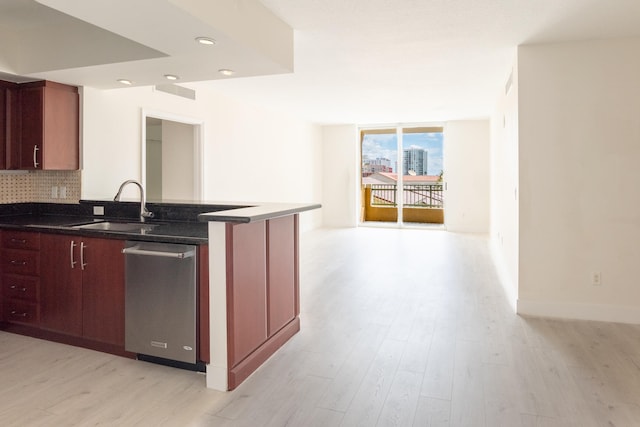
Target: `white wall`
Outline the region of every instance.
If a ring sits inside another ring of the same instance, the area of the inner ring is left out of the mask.
[[[90,88],[84,89],[84,99],[82,197],[86,199],[112,199],[120,183],[127,179],[140,179],[141,123],[141,108],[203,120],[205,126],[204,171],[204,196],[207,201],[256,202],[322,202],[322,130],[319,126],[219,95],[210,89],[192,85],[197,91],[197,101],[189,100],[154,90],[148,87],[101,91]],[[322,223],[321,209],[301,214],[301,230],[317,227]],[[130,187],[123,197],[137,199],[137,192]]]
[[[356,227],[358,222],[358,205],[359,201],[357,195],[359,190],[358,169],[358,131],[356,125],[323,126],[323,172],[323,224],[328,227]]]
[[[519,148],[520,196],[519,313],[640,323],[640,192],[637,187],[640,182],[640,58],[640,39],[609,40],[520,47],[518,52],[519,88]],[[591,279],[592,272],[602,272],[602,286],[592,286]]]
[[[196,200],[198,196],[195,191],[194,162],[194,125],[175,122],[167,120],[162,120],[162,194],[162,198],[170,200]],[[147,162],[147,169],[149,166],[149,162]]]
[[[517,64],[515,60],[512,69],[505,75],[505,87],[499,96],[495,112],[491,119],[490,174],[490,237],[492,257],[508,300],[515,310],[517,305],[518,293],[519,238],[518,173],[518,75]],[[506,84],[510,75],[512,84],[507,93]]]
[[[147,200],[162,200],[162,195],[162,124],[150,124],[147,118],[146,133],[146,167],[145,188]]]
[[[489,233],[489,159],[490,137],[490,120],[448,121],[444,129],[444,168],[447,187],[445,194],[445,222],[447,230],[457,232]]]
[[[449,121],[445,128],[444,156],[446,176],[449,187],[446,197],[445,220],[448,229],[452,231],[487,233],[489,229],[489,165],[490,129],[488,120]],[[359,188],[359,140],[357,125],[336,125],[323,127],[323,156],[324,160],[323,199],[324,225],[334,227],[353,227],[358,225],[360,211]]]

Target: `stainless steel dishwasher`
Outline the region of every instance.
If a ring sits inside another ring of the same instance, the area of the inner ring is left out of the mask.
[[[196,364],[196,246],[189,245],[128,241],[123,250],[125,257],[125,350],[138,354],[139,359],[189,368],[173,361],[189,364]],[[190,369],[199,370],[195,366]]]

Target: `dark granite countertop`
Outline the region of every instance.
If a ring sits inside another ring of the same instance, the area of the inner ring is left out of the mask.
[[[35,231],[78,235],[90,237],[103,237],[127,240],[140,240],[172,243],[201,244],[208,242],[208,224],[197,221],[197,214],[202,211],[195,208],[191,205],[183,207],[186,211],[177,212],[166,207],[154,206],[157,210],[156,218],[145,223],[154,226],[142,228],[136,231],[99,230],[77,228],[78,225],[102,222],[104,221],[134,223],[138,222],[139,203],[82,201],[78,204],[23,203],[0,205],[0,228],[27,231]],[[93,206],[100,206],[104,208],[106,215],[93,215]]]
[[[173,243],[194,244],[208,243],[208,231],[207,224],[194,222],[165,222],[149,221],[144,223],[153,227],[142,227],[136,231],[125,231],[90,229],[78,228],[78,225],[96,223],[105,221],[114,222],[126,222],[121,219],[117,220],[106,218],[97,220],[92,217],[80,216],[70,216],[27,214],[26,215],[0,216],[0,228],[27,231],[36,231],[60,234],[70,234],[91,237],[101,237],[128,240],[138,240]]]
[[[246,223],[259,221],[293,214],[316,209],[321,208],[320,204],[279,203],[262,203],[252,206],[235,208],[211,212],[202,213],[197,217],[201,221],[211,221],[237,223]]]
[[[145,222],[153,227],[141,227],[134,231],[128,230],[122,231],[111,229],[94,229],[78,228],[79,225],[102,222],[135,223],[139,221],[139,202],[117,202],[102,200],[82,200],[76,204],[36,203],[19,203],[0,205],[0,228],[100,237],[173,243],[198,244],[208,243],[208,221],[239,223],[246,223],[284,216],[319,208],[320,204],[266,203],[243,204],[237,203],[208,203],[148,202],[147,207],[154,214],[154,218]],[[102,209],[103,214],[95,214],[95,207]]]

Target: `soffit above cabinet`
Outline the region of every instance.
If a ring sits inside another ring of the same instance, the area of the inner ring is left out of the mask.
[[[117,79],[128,79],[136,86],[166,84],[165,73],[179,76],[178,83],[230,78],[219,73],[219,69],[233,69],[236,77],[289,73],[293,71],[293,30],[256,0],[121,0],[99,1],[73,0],[1,0],[0,5],[0,71],[6,79],[12,75],[19,76],[22,80],[43,79],[103,89],[122,87]],[[194,40],[201,35],[217,40],[214,46],[201,45]]]

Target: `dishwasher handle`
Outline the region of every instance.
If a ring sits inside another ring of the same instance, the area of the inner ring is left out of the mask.
[[[164,257],[182,259],[193,257],[195,254],[195,250],[189,250],[181,252],[170,252],[160,251],[145,249],[140,249],[138,246],[136,246],[121,249],[123,254],[139,255],[147,256]]]

